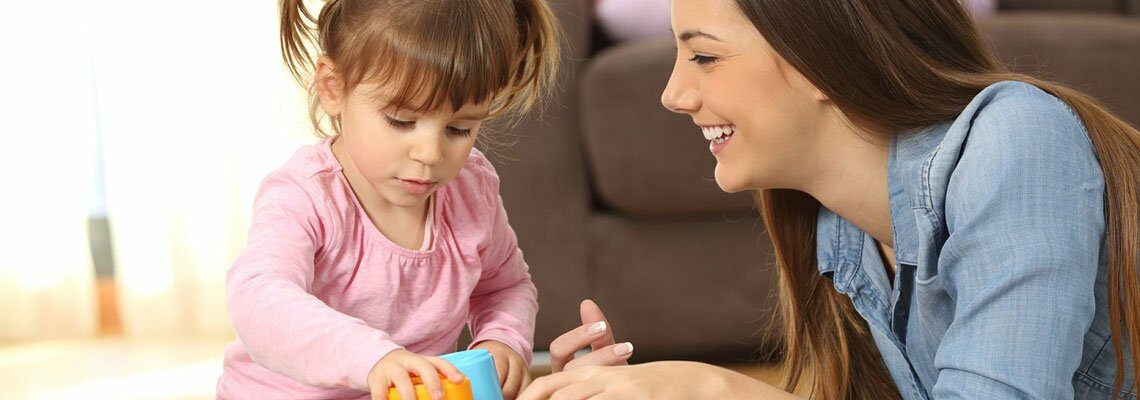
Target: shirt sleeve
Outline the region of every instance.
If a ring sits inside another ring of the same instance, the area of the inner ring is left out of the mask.
[[[946,209],[948,237],[939,257],[938,276],[952,298],[954,317],[934,356],[938,377],[931,393],[935,399],[1057,399],[1074,397],[1073,378],[1082,356],[1084,335],[1091,325],[1095,310],[1094,289],[1105,225],[1103,177],[1091,145],[1079,120],[1058,100],[1048,107],[1004,109],[1000,116],[991,113],[979,116],[948,186]]]
[[[473,338],[472,346],[484,341],[493,340],[502,342],[520,354],[529,365],[532,359],[535,318],[538,310],[537,291],[517,243],[517,237],[510,225],[499,192],[498,178],[488,161],[483,159],[483,181],[488,192],[486,209],[491,217],[489,238],[479,254],[485,269],[472,294],[470,305],[470,324]]]
[[[321,203],[308,194],[295,180],[278,173],[269,177],[262,183],[255,201],[252,223],[246,245],[227,274],[227,305],[230,317],[239,338],[254,361],[270,370],[304,384],[321,387],[344,387],[367,391],[367,375],[377,361],[400,346],[391,341],[386,333],[367,325],[364,321],[339,312],[311,294],[314,272],[314,260],[323,240],[325,225],[319,216]]]

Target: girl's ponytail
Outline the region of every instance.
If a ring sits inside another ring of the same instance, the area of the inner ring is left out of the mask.
[[[279,0],[280,14],[280,45],[283,58],[288,69],[295,79],[304,86],[308,84],[307,75],[312,72],[315,61],[313,54],[310,50],[310,46],[315,42],[316,36],[315,32],[317,20],[307,8],[302,0]]]
[[[561,32],[553,12],[544,0],[513,0],[519,32],[520,46],[515,64],[516,74],[511,85],[506,94],[506,104],[510,105],[511,111],[525,113],[547,97],[556,84],[559,68],[561,49]]]

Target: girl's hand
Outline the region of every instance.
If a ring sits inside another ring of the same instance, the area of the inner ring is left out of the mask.
[[[390,387],[394,385],[402,399],[416,399],[416,394],[411,379],[411,375],[419,376],[433,400],[442,400],[444,395],[439,374],[446,375],[451,382],[460,383],[465,379],[464,375],[450,363],[440,358],[421,356],[403,349],[398,349],[388,354],[375,364],[368,376],[368,382],[372,400],[387,400]]]
[[[492,355],[499,378],[504,400],[512,400],[531,383],[531,378],[528,367],[523,357],[503,343],[492,340],[477,343],[473,348],[478,349],[486,349]]]
[[[627,342],[615,344],[612,328],[599,307],[592,300],[584,300],[580,306],[580,314],[583,325],[560,336],[551,343],[550,348],[552,372],[556,373],[565,370],[570,370],[590,365],[628,365],[627,361],[632,355],[633,345]],[[575,352],[587,346],[591,348],[591,352],[575,359]]]
[[[699,399],[722,398],[768,398],[759,396],[767,394],[760,382],[728,370],[705,364],[690,362],[669,361],[626,366],[586,366],[540,378],[534,381],[518,400],[541,400],[550,399],[567,400],[590,399]]]

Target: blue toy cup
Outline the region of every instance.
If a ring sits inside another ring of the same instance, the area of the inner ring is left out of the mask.
[[[451,363],[464,374],[470,382],[474,400],[504,400],[493,358],[486,349],[476,349],[443,355],[441,358]]]

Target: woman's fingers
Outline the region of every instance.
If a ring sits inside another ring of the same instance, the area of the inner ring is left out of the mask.
[[[590,365],[607,366],[628,364],[627,360],[632,356],[633,346],[630,342],[624,342],[595,350],[590,353],[576,358],[566,363],[563,368],[566,371]]]
[[[616,342],[609,324],[601,310],[592,300],[584,300],[580,306],[580,314],[583,325],[564,334],[553,341],[550,346],[552,372],[559,372],[563,370],[565,365],[574,359],[574,355],[579,349],[589,346],[593,351],[610,346]]]
[[[550,396],[550,400],[583,400],[590,399],[594,396],[600,394],[604,391],[605,387],[597,382],[586,381],[571,384],[559,389]]]
[[[572,397],[564,397],[570,393],[564,393],[563,389],[585,382],[603,371],[600,367],[593,367],[589,368],[582,368],[570,371],[545,376],[534,380],[521,394],[517,400],[540,400],[566,398],[574,398]],[[578,398],[585,399],[590,395]],[[557,393],[558,397],[552,397]]]
[[[604,321],[599,321],[576,328],[560,336],[552,341],[549,349],[551,357],[552,372],[560,372],[566,364],[573,360],[575,354],[578,350],[588,346],[593,347],[591,344],[599,341],[608,341],[612,343],[612,336],[609,332],[608,324]]]
[[[580,304],[580,316],[584,326],[593,326],[600,322],[604,324],[603,326],[608,327],[609,323],[602,312],[599,306],[591,300],[587,299]],[[601,338],[590,343],[593,350],[612,345],[615,343],[612,330],[606,329],[607,334],[602,336]]]
[[[569,372],[564,373],[559,373],[541,377],[533,381],[527,389],[523,391],[517,400],[548,400],[552,394],[563,387],[578,381],[576,374]]]

